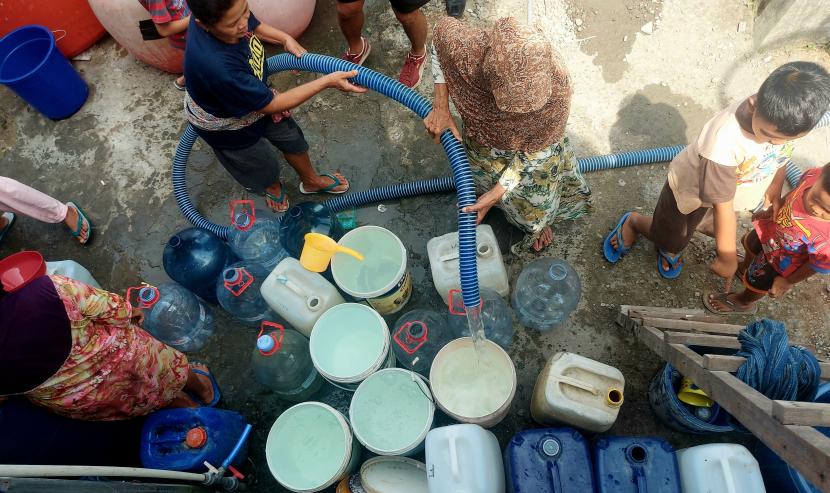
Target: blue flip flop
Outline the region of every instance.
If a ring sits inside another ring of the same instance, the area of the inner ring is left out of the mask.
[[[209,403],[206,403],[197,396],[188,391],[185,392],[197,403],[204,407],[215,407],[221,399],[221,394],[216,379],[211,373],[195,368],[192,365],[189,370],[196,374],[206,376],[210,379],[212,386],[214,397]]]
[[[626,212],[620,219],[615,227],[605,238],[603,244],[603,252],[606,260],[613,264],[618,262],[620,258],[629,252],[632,249],[625,247],[624,240],[622,234],[622,226],[633,212]],[[617,240],[617,248],[614,248],[611,244],[611,239],[616,236]]]
[[[92,238],[92,231],[93,225],[89,218],[80,206],[76,202],[70,201],[65,204],[75,209],[78,215],[78,220],[74,230],[64,224],[64,227],[70,232],[71,236],[79,239],[79,241],[82,245],[86,245]],[[87,225],[87,238],[83,242],[80,238],[84,223]]]
[[[675,256],[670,255],[661,249],[658,249],[657,266],[658,273],[664,278],[669,279],[675,279],[679,277],[682,271],[683,266],[682,257],[682,253]],[[663,259],[670,266],[670,270],[664,270],[663,265]]]
[[[0,229],[0,242],[2,242],[5,237],[12,227],[16,220],[16,214],[9,212],[5,212],[0,215],[6,218],[8,222],[6,226],[5,225],[1,231]]]

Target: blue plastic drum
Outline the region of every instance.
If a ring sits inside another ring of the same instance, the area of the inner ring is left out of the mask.
[[[4,84],[41,113],[51,119],[58,120],[69,117],[81,108],[88,96],[88,87],[78,73],[57,48],[52,32],[43,26],[29,25],[14,30],[0,40],[0,83]]]

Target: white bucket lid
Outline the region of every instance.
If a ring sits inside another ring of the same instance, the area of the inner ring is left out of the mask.
[[[407,264],[406,248],[398,237],[390,231],[378,226],[368,225],[356,228],[348,232],[338,241],[339,245],[354,249],[364,255],[364,260],[360,261],[349,255],[336,255],[332,257],[331,264],[332,275],[336,284],[344,291],[355,297],[370,299],[383,295],[395,287],[406,272]],[[355,282],[355,274],[364,266],[371,266],[375,263],[384,262],[373,269],[377,275],[372,289],[364,290],[359,289]],[[383,268],[390,263],[396,264],[393,268]]]
[[[289,408],[277,418],[269,433],[266,444],[266,457],[269,468],[275,479],[284,487],[294,492],[316,492],[331,486],[344,475],[351,459],[352,444],[353,440],[348,423],[342,414],[328,405],[318,402],[304,402]]]
[[[428,493],[428,482],[425,464],[412,459],[401,457],[375,457],[365,462],[362,466],[360,472],[360,477],[363,489],[368,493]]]
[[[387,358],[390,347],[390,334],[385,321],[376,311],[366,305],[355,303],[343,303],[329,308],[315,323],[310,336],[309,347],[312,362],[319,373],[329,380],[342,383],[355,383],[361,381],[382,367]]]
[[[431,393],[423,377],[414,372],[399,368],[389,368],[380,370],[366,378],[356,390],[349,407],[349,418],[356,438],[369,450],[379,455],[401,455],[411,452],[422,444],[433,425],[435,408]]]

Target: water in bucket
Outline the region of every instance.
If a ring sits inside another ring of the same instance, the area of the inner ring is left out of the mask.
[[[341,238],[338,245],[358,251],[365,257],[362,261],[348,255],[338,255],[332,258],[331,267],[334,280],[341,289],[354,297],[367,299],[370,305],[380,313],[386,315],[398,312],[409,300],[412,290],[411,276],[408,270],[406,250],[399,238],[390,231],[376,226],[362,226],[351,231]]]
[[[270,471],[276,480],[285,487],[296,492],[315,492],[320,491],[332,485],[343,476],[355,468],[359,459],[359,443],[352,437],[348,422],[338,411],[327,405],[317,402],[304,402],[290,408],[280,415],[270,430],[266,444],[266,457]]]

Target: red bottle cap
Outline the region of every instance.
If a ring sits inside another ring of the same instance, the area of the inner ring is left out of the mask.
[[[208,437],[206,431],[201,427],[197,427],[189,430],[186,435],[186,445],[190,448],[200,448],[204,447],[207,442]]]

